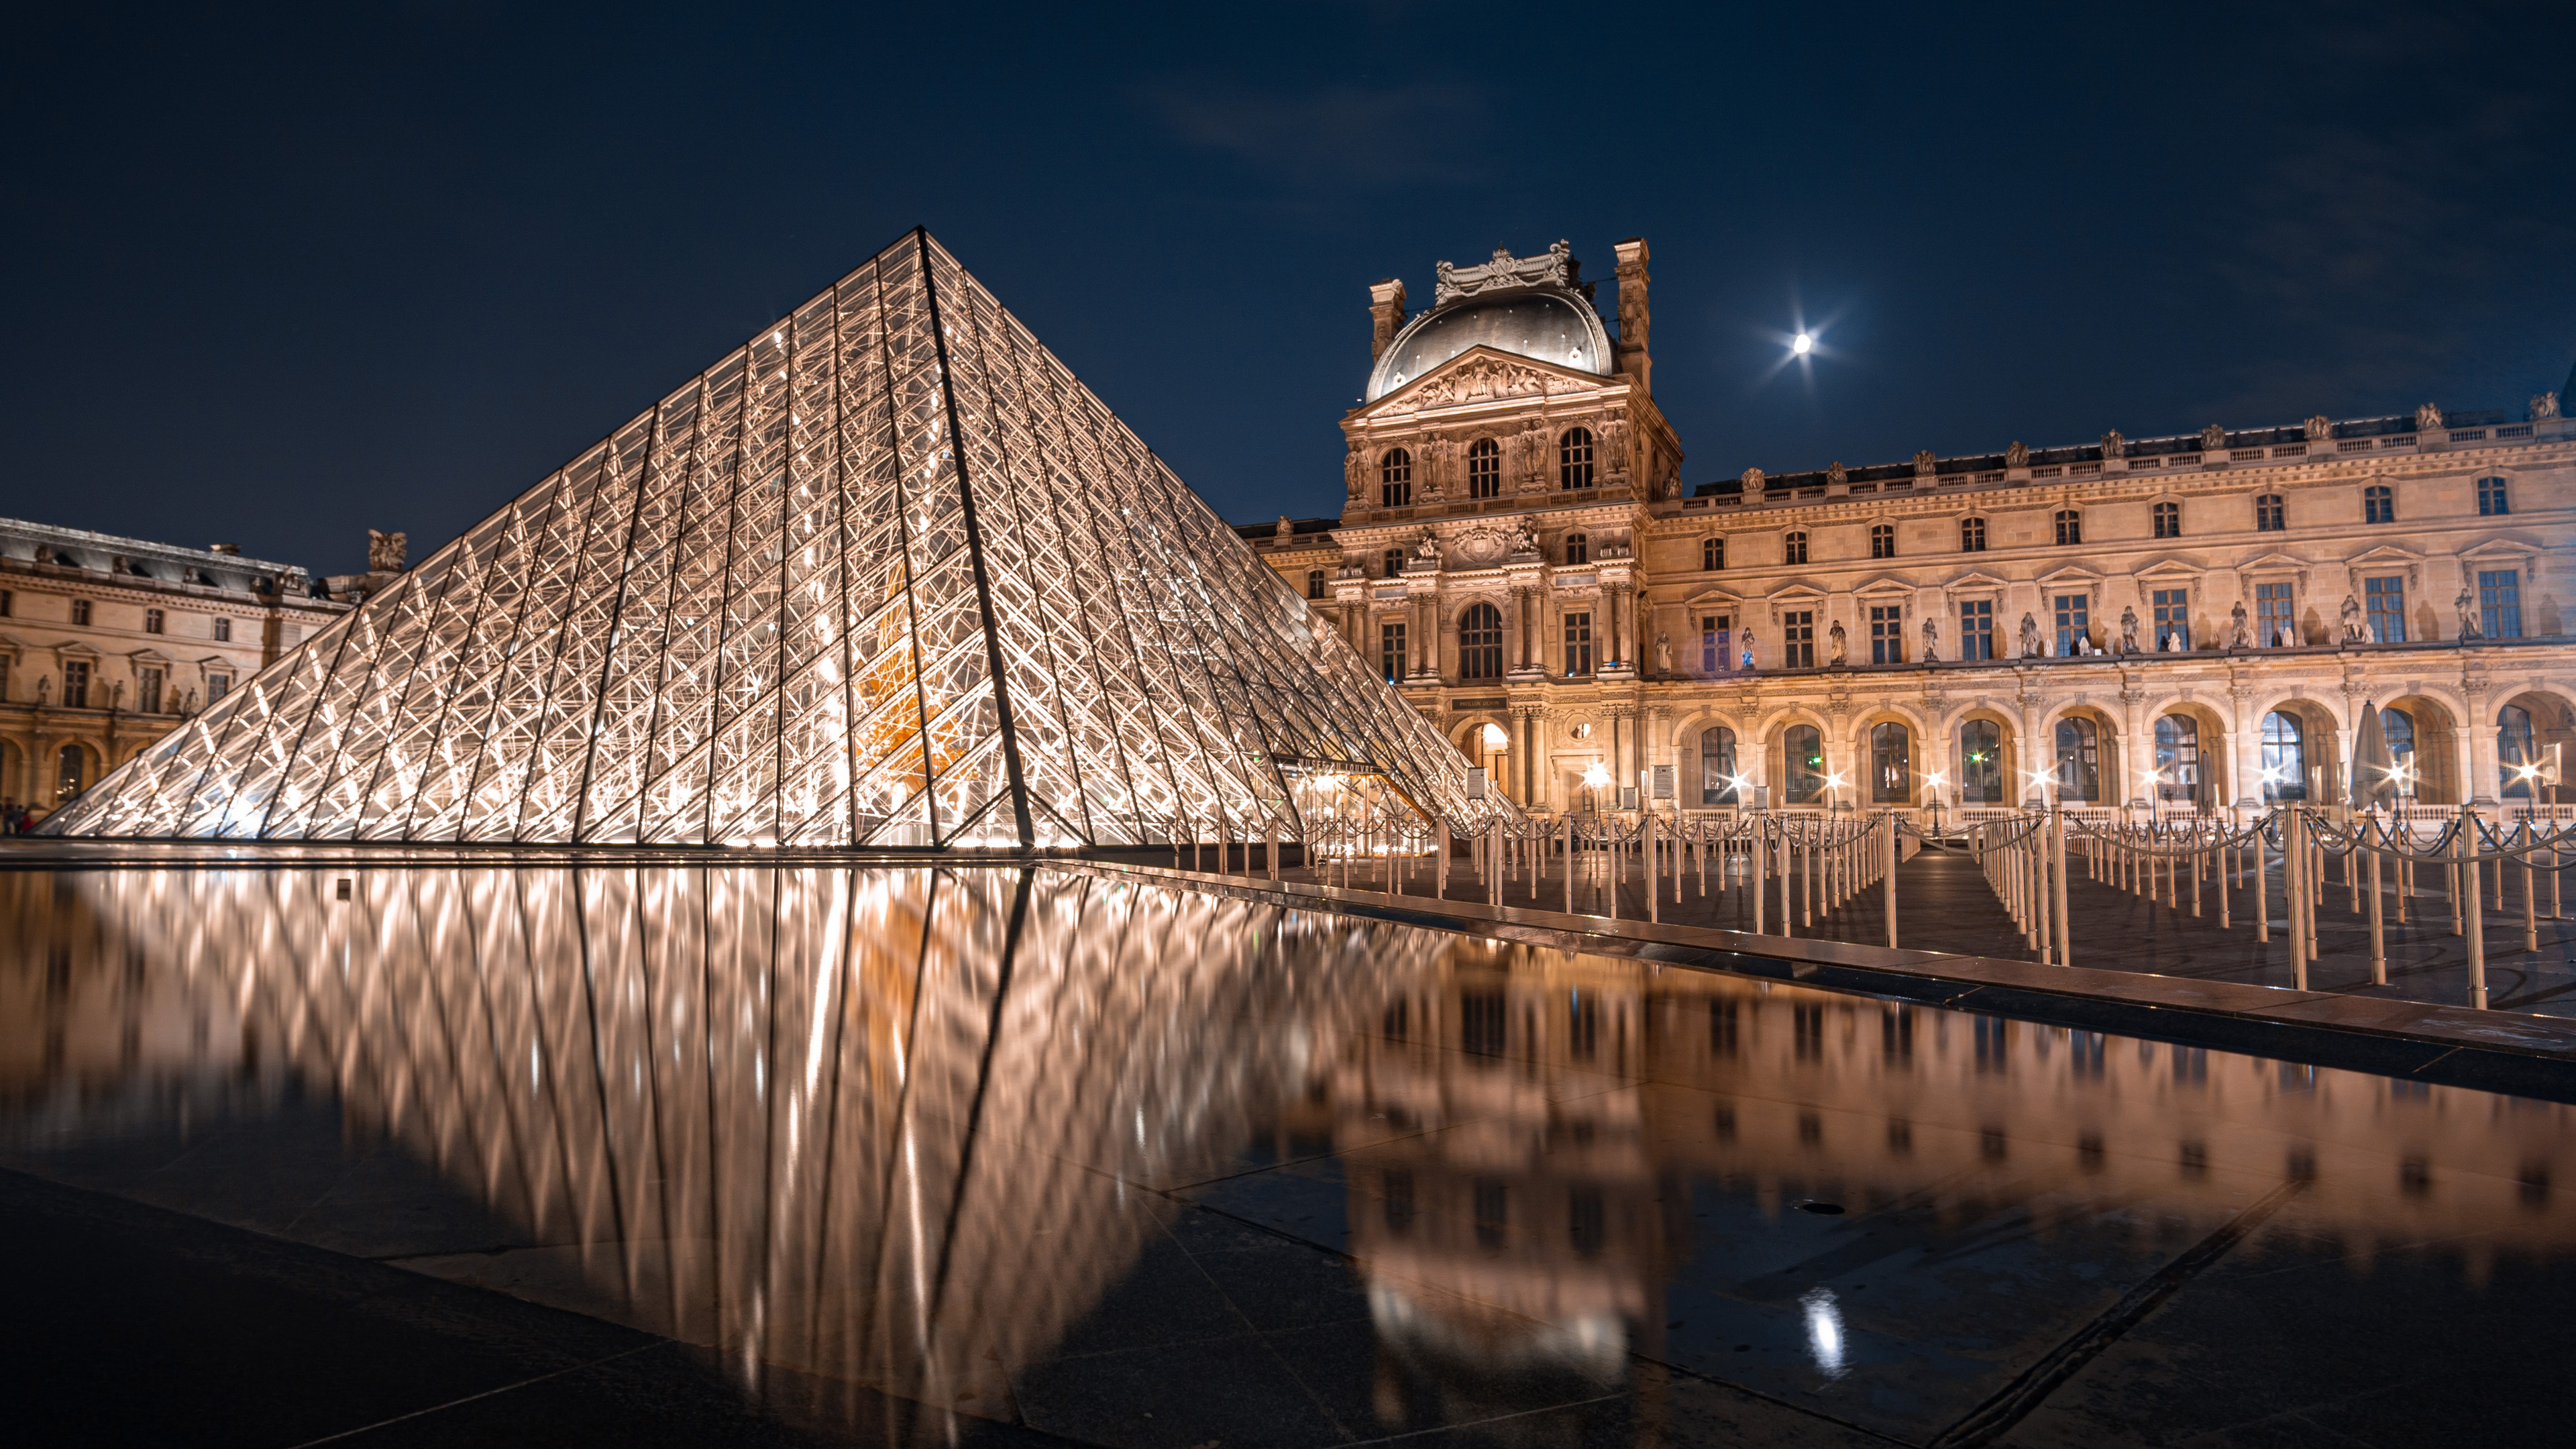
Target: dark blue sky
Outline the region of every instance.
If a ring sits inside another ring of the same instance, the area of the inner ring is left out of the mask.
[[[923,5],[742,16],[723,6],[548,13],[475,3],[285,11],[239,7],[21,15],[0,58],[0,286],[0,513],[356,570],[368,525],[442,542],[915,223],[925,224],[1231,519],[1337,509],[1341,416],[1367,368],[1366,283],[1396,273],[1426,302],[1434,264],[1571,238],[1590,275],[1608,277],[1613,240],[1643,234],[1653,246],[1657,395],[1689,450],[1685,480],[1980,449],[2411,409],[2513,406],[2566,378],[2576,354],[2576,29],[2568,7],[1969,9],[1214,5],[1150,13]],[[1808,374],[1773,367],[1801,308],[1831,352]]]

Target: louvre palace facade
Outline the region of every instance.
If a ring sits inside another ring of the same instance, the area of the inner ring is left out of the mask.
[[[1517,800],[1539,810],[1616,806],[1620,786],[1694,810],[1744,806],[1926,809],[2018,805],[2042,796],[2107,807],[2225,810],[2343,789],[2363,704],[2377,704],[2412,799],[2506,809],[2559,798],[2540,770],[2576,738],[2576,641],[2568,636],[2576,439],[2553,391],[2506,410],[2337,419],[2096,442],[1766,474],[1687,486],[1680,443],[1652,395],[1647,245],[1616,247],[1615,334],[1567,247],[1463,267],[1441,262],[1432,307],[1409,318],[1400,280],[1372,286],[1373,360],[1362,403],[1341,421],[1348,443],[1342,515],[1238,529],[1341,636]]]

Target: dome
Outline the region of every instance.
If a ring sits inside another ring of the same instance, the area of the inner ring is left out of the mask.
[[[1606,377],[1610,371],[1610,345],[1605,331],[1593,310],[1572,294],[1550,288],[1517,288],[1456,299],[1422,315],[1400,332],[1371,373],[1364,400],[1372,402],[1478,345]]]

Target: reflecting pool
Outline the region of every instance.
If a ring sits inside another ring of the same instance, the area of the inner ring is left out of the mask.
[[[2562,1359],[2557,1304],[2576,1283],[2569,1107],[1230,900],[1083,870],[740,867],[214,869],[0,873],[0,1165],[608,1319],[709,1349],[743,1392],[813,1432],[956,1442],[997,1421],[1107,1444],[1340,1443],[1447,1425],[1530,1444],[1662,1439],[2089,1443],[2271,1425],[2406,1443],[2470,1404],[2510,1443],[2493,1383]]]

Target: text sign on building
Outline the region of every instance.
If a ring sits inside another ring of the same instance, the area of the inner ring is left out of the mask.
[[[1652,768],[1652,798],[1661,801],[1669,801],[1676,798],[1676,771],[1673,765],[1657,765]]]
[[[1468,772],[1466,797],[1471,800],[1482,800],[1487,798],[1487,783],[1488,773],[1485,767],[1471,767]]]

